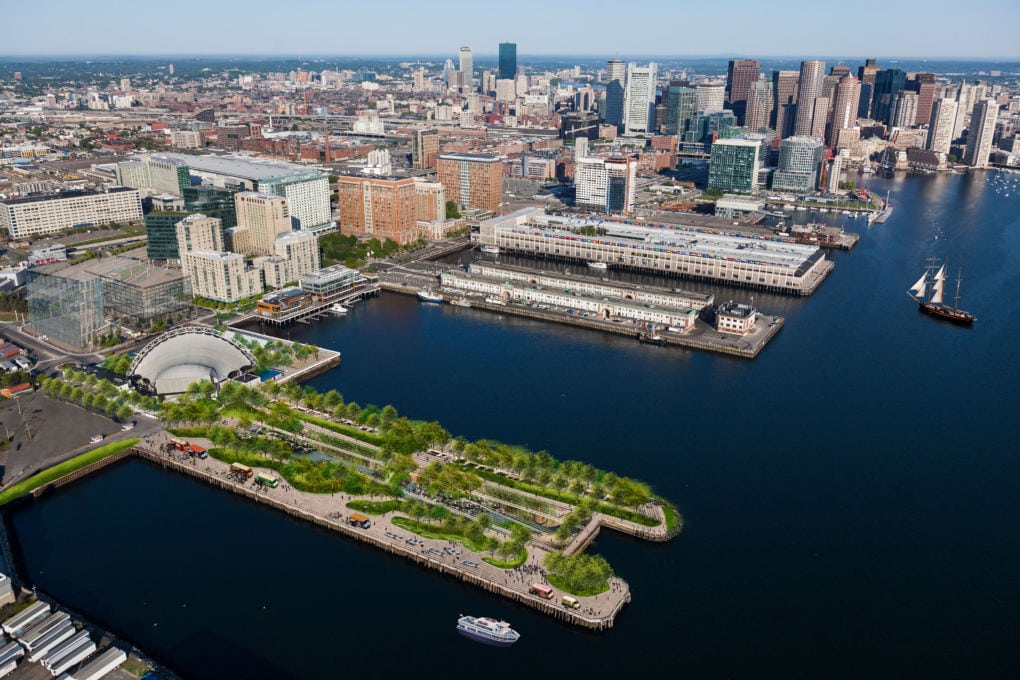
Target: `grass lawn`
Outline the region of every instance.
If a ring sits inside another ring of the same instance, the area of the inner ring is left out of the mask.
[[[148,664],[134,656],[131,656],[119,667],[126,672],[136,677],[140,677],[150,670],[150,668]]]
[[[401,508],[406,504],[401,500],[374,501],[358,500],[353,500],[347,503],[347,507],[353,510],[367,514],[374,515],[381,515]]]
[[[460,543],[469,549],[476,552],[484,552],[486,548],[475,543],[468,537],[458,533],[447,533],[442,531],[441,527],[417,521],[404,517],[394,517],[390,521],[395,525],[412,532],[424,538],[452,541]]]
[[[666,527],[668,532],[672,532],[679,523],[680,520],[679,515],[670,505],[666,504],[662,505],[666,521]]]
[[[111,442],[42,471],[12,486],[0,494],[0,506],[15,499],[76,470],[130,448],[139,442],[140,438],[134,438],[121,441]]]
[[[498,568],[505,569],[512,569],[523,564],[527,559],[528,554],[526,549],[523,549],[515,559],[505,560],[492,557],[483,557],[482,560],[487,563]]]

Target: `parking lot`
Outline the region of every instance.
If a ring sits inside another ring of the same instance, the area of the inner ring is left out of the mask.
[[[143,416],[137,417],[138,426],[135,431],[122,432],[120,424],[72,405],[47,398],[43,393],[38,392],[15,399],[0,399],[0,438],[11,436],[12,440],[9,446],[0,453],[0,465],[3,471],[2,484],[6,485],[38,470],[64,460],[80,449],[95,447],[89,441],[95,434],[103,434],[108,440],[134,436],[143,436],[158,426],[158,422]]]

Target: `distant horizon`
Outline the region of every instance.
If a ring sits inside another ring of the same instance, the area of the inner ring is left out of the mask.
[[[1009,56],[1002,55],[982,56],[954,56],[873,54],[863,55],[831,54],[760,54],[741,52],[699,53],[568,53],[522,53],[518,51],[518,61],[534,58],[564,58],[573,57],[587,59],[635,58],[704,59],[778,59],[798,60],[817,59],[823,60],[852,58],[885,60],[908,59],[912,60],[955,61],[1015,61],[1020,65],[1020,54]],[[420,59],[446,59],[456,55],[455,51],[448,53],[303,53],[297,52],[263,53],[246,52],[142,53],[91,52],[0,54],[0,60],[30,59],[67,59],[75,57],[94,58],[160,59],[238,58],[259,59],[292,59],[359,58],[381,58],[405,60]],[[473,57],[498,58],[498,52],[480,52],[472,50]]]
[[[469,0],[438,0],[427,4],[414,0],[391,0],[384,6],[323,0],[307,0],[284,7],[269,0],[177,0],[170,11],[160,5],[142,4],[125,8],[109,3],[82,3],[77,0],[47,0],[44,4],[14,3],[5,8],[5,44],[1,49],[11,57],[130,55],[142,57],[259,55],[267,57],[293,55],[327,56],[344,55],[371,58],[428,55],[455,58],[458,47],[468,45],[485,55],[495,54],[501,41],[517,43],[518,55],[574,56],[580,53],[674,57],[756,55],[760,58],[787,58],[790,51],[805,55],[899,53],[909,59],[1020,60],[1014,27],[1020,25],[1020,3],[1015,0],[969,0],[966,10],[968,30],[961,30],[959,3],[954,0],[927,0],[923,5],[875,0],[857,0],[851,9],[827,7],[811,0],[773,0],[764,11],[756,0],[730,0],[723,15],[712,3],[678,3],[665,0],[634,0],[623,7],[607,0],[549,3],[542,0],[517,0],[511,5],[487,8]],[[115,11],[100,11],[104,4]]]

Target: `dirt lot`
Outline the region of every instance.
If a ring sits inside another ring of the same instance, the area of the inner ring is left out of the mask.
[[[4,485],[22,476],[27,471],[33,471],[60,461],[73,451],[89,444],[90,438],[99,433],[109,436],[114,433],[121,436],[120,425],[110,420],[65,403],[48,399],[41,393],[37,392],[14,400],[0,399],[0,439],[6,437],[9,430],[13,438],[10,446],[0,453],[0,464],[3,470],[2,480]]]

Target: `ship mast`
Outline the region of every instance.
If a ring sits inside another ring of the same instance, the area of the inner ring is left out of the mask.
[[[958,270],[957,285],[956,293],[954,299],[954,312],[958,311],[958,303],[960,295],[960,288],[962,277],[962,268]]]
[[[930,279],[932,285],[926,287],[924,302],[929,303],[935,292],[935,284],[936,284],[934,272],[939,264],[939,259],[931,256],[928,260],[929,264],[926,268],[926,280]]]

